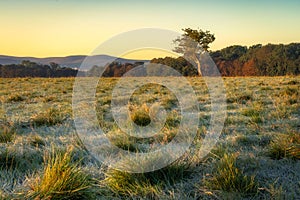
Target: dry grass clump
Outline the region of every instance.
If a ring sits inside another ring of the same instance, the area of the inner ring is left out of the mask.
[[[146,126],[150,124],[151,123],[151,119],[149,113],[149,107],[144,104],[144,105],[139,108],[136,109],[131,112],[131,118],[133,122],[139,126]]]
[[[296,159],[300,159],[300,134],[295,132],[290,134],[280,135],[276,136],[270,144],[269,147],[269,156],[274,159],[291,158]]]
[[[25,100],[26,98],[22,95],[18,93],[14,93],[14,94],[9,95],[7,99],[6,100],[7,103],[12,102],[20,102]]]
[[[29,183],[30,190],[28,192],[25,196],[28,199],[91,199],[93,196],[93,192],[91,192],[92,182],[90,178],[87,174],[83,172],[78,164],[72,162],[72,149],[69,149],[65,152],[57,151],[50,154],[45,154],[44,159],[45,164],[44,169],[42,174]]]
[[[236,192],[240,193],[244,195],[254,194],[257,193],[258,185],[258,184],[255,179],[255,176],[251,176],[245,175],[243,171],[237,167],[236,158],[237,160],[237,155],[233,154],[224,154],[224,155],[217,163],[215,169],[213,173],[209,179],[205,181],[206,186],[207,186],[212,189],[221,190],[228,192]]]
[[[159,195],[162,193],[165,188],[173,185],[178,182],[182,181],[188,178],[191,173],[190,167],[188,163],[177,162],[162,169],[151,172],[143,173],[131,173],[117,170],[113,169],[108,169],[105,174],[105,178],[102,184],[106,187],[118,197],[133,198],[159,199]]]
[[[244,93],[246,94],[242,94],[235,96],[230,96],[226,99],[227,103],[235,103],[244,104],[249,101],[253,100],[253,97],[251,93]]]
[[[12,124],[8,123],[4,123],[6,124],[1,124],[0,127],[0,143],[5,143],[12,142],[15,136],[16,132],[15,133],[15,128]]]
[[[299,90],[300,88],[299,86],[295,86],[294,85],[286,87],[281,90],[279,96],[280,94],[280,97],[284,99],[284,102],[290,105],[296,104],[299,100],[300,96]]]
[[[41,147],[45,146],[46,143],[45,142],[42,137],[37,134],[34,134],[30,136],[29,140],[29,144],[32,146],[37,147]]]
[[[46,112],[39,113],[31,117],[31,123],[35,125],[36,126],[40,126],[45,125],[50,126],[58,124],[61,124],[65,119],[66,118],[65,115],[61,109],[57,108],[50,108],[45,111]]]
[[[29,172],[40,166],[42,162],[42,156],[40,151],[38,150],[27,147],[24,147],[17,145],[13,146],[0,146],[0,169],[10,170],[14,170],[22,172]]]
[[[128,135],[120,130],[116,130],[109,132],[107,135],[110,140],[112,143],[114,145],[126,151],[136,152],[138,149],[136,145],[137,141],[137,139]]]
[[[263,121],[260,112],[261,114],[261,110],[254,108],[246,108],[248,109],[244,109],[242,112],[243,115],[249,117],[250,117],[251,121],[255,123],[261,123]]]

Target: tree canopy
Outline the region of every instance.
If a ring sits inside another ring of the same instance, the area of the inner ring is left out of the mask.
[[[181,30],[185,33],[183,33],[182,36],[174,40],[174,43],[177,45],[173,51],[177,53],[182,54],[187,60],[193,64],[197,65],[198,74],[201,76],[202,74],[201,56],[202,53],[206,51],[207,52],[209,48],[209,44],[213,42],[215,38],[214,34],[211,34],[210,31],[197,30],[189,28],[186,28]]]

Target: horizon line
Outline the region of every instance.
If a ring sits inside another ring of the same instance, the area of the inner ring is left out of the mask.
[[[92,55],[78,54],[68,54],[53,56],[42,56],[24,55],[20,55],[4,54],[0,54],[0,56],[14,57],[19,58],[35,58],[39,59],[54,58],[74,57],[79,56],[86,56],[84,57],[91,56],[107,56],[124,59],[133,60],[151,60],[146,58],[135,58],[121,57],[113,55],[103,54]],[[299,44],[300,42],[299,40],[299,42],[277,43],[270,43],[270,42],[262,44],[263,43],[257,43],[250,45],[233,44],[219,49],[217,49],[209,50],[212,52],[219,51],[226,48],[233,46],[241,46],[249,48],[249,47],[260,44],[263,46],[270,45],[284,45],[295,44]],[[173,57],[171,56],[163,56],[166,57]],[[153,57],[152,59],[157,58],[159,57]]]

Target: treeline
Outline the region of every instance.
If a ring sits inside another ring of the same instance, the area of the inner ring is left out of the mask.
[[[78,70],[72,69],[73,68],[62,67],[57,64],[52,62],[48,65],[39,64],[37,63],[25,60],[18,64],[0,65],[0,77],[5,78],[26,77],[73,77],[77,75]]]
[[[210,54],[222,76],[271,76],[294,75],[300,75],[300,43],[292,43],[287,45],[279,44],[280,45],[269,44],[264,46],[260,44],[254,45],[249,47],[237,45],[232,46],[216,51],[210,52]],[[182,57],[175,58],[169,57],[163,58],[154,58],[149,62],[152,63],[165,65],[171,67],[176,70],[181,74],[185,76],[197,76],[198,73],[195,67],[194,67]],[[103,73],[104,67],[100,67],[94,66],[87,74],[90,76],[98,76],[102,73],[103,77],[120,77],[128,71],[143,63],[139,63],[129,64],[131,63],[122,64],[117,62],[113,62],[106,67]],[[169,75],[169,70],[158,65],[153,65],[151,70],[160,75]],[[203,66],[203,70],[208,71],[207,67]],[[145,75],[150,73],[145,71]],[[214,72],[208,74],[214,74]]]
[[[279,44],[280,45],[269,44],[264,46],[260,44],[254,45],[250,47],[235,45],[216,51],[209,53],[215,62],[222,76],[271,76],[294,75],[300,75],[300,43],[292,43],[287,45]],[[52,62],[48,65],[39,64],[29,61],[23,61],[19,64],[0,65],[0,77],[10,78],[15,77],[75,77],[76,75],[83,76],[98,76],[102,75],[104,77],[120,77],[132,69],[145,63],[142,62],[128,63],[113,62],[104,66],[94,66],[88,71],[83,72],[75,69],[65,67],[61,67],[57,64]],[[182,57],[174,58],[166,57],[164,58],[155,58],[150,61],[150,63],[156,63],[138,75],[143,76],[150,74],[153,74],[161,76],[170,75],[170,70],[159,65],[165,65],[174,69],[184,76],[197,76],[198,73],[195,67],[194,67]],[[204,66],[204,70],[208,70]]]
[[[222,76],[271,76],[294,75],[300,75],[300,43],[292,43],[287,45],[279,44],[280,45],[269,44],[264,46],[260,44],[254,45],[250,47],[236,45],[232,46],[216,51],[210,53],[211,56],[220,72]],[[185,62],[181,62],[183,58],[173,58],[167,57],[165,58],[154,59],[150,62],[158,63],[166,65],[173,67],[183,74],[188,76],[197,74],[197,72],[193,67],[192,71],[186,71],[191,69],[191,66]],[[207,70],[204,65],[203,70]]]
[[[176,58],[167,57],[165,58],[156,58],[146,65],[151,65],[144,69],[139,69],[138,73],[134,73],[134,76],[145,76],[149,75],[162,76],[177,75],[169,68],[162,66],[165,65],[174,69],[181,74],[185,76],[197,76],[197,70],[188,62],[184,58],[180,57]],[[85,74],[88,76],[117,77],[121,77],[127,72],[136,67],[144,64],[144,62],[126,63],[123,64],[119,62],[113,62],[104,67],[94,66]]]
[[[237,45],[228,47],[218,51],[211,52],[211,56],[215,62],[219,70],[223,76],[271,76],[294,75],[300,75],[300,43],[292,43],[287,45],[279,44],[280,45],[269,44],[264,46],[260,44],[254,45],[248,48],[245,46],[239,46]]]
[[[86,76],[95,76],[100,77],[98,76],[107,77],[120,77],[124,75],[127,72],[134,68],[143,64],[144,64],[143,62],[127,63],[123,64],[120,62],[112,62],[103,67],[104,66],[96,66],[98,65],[93,66],[90,70],[86,72]]]

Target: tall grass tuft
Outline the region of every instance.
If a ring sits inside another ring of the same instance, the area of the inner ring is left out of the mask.
[[[32,146],[36,147],[40,147],[45,146],[46,143],[45,142],[42,137],[36,134],[34,134],[30,136],[29,139],[29,144]]]
[[[270,144],[269,147],[269,156],[274,159],[290,158],[295,159],[300,159],[300,135],[297,133],[289,133],[291,134],[276,136],[274,139]]]
[[[149,115],[149,107],[145,104],[140,107],[141,108],[136,109],[132,112],[131,117],[132,121],[139,126],[146,126],[151,123],[151,119]]]
[[[65,117],[62,111],[63,110],[61,110],[57,108],[49,108],[46,112],[40,113],[35,115],[31,117],[31,123],[37,126],[40,126],[45,125],[50,126],[55,125],[61,123],[65,120]]]
[[[8,146],[10,145],[6,145],[4,146],[0,146],[0,169],[11,170],[13,170],[23,172],[30,172],[36,168],[40,167],[41,164],[43,159],[40,150],[31,148],[32,147],[25,147],[20,145]]]
[[[10,125],[6,125],[6,124],[4,125],[0,125],[0,143],[5,143],[12,142],[13,138],[14,140],[15,134],[15,130],[14,126],[9,124]]]
[[[14,93],[14,94],[9,95],[7,99],[6,100],[7,103],[12,102],[18,102],[26,100],[25,99],[25,97],[18,93]]]
[[[211,178],[207,180],[205,180],[205,183],[209,188],[214,189],[221,190],[229,192],[238,192],[242,194],[243,195],[255,194],[256,193],[258,188],[258,184],[255,180],[255,176],[248,176],[244,174],[242,170],[239,169],[236,165],[236,161],[237,155],[233,154],[224,154],[224,155],[219,161]]]
[[[263,121],[261,117],[261,110],[260,110],[257,108],[247,108],[249,109],[244,109],[242,112],[243,115],[249,117],[250,117],[251,121],[255,123],[261,123]]]
[[[156,171],[144,173],[131,173],[117,170],[113,169],[108,169],[105,175],[106,176],[103,182],[103,184],[107,186],[111,192],[113,192],[116,196],[128,198],[137,198],[158,199],[164,188],[165,187],[171,186],[180,181],[183,180],[189,176],[191,172],[189,165],[186,163],[173,163],[173,164],[162,169]]]
[[[29,185],[31,189],[26,196],[26,198],[33,199],[91,199],[93,194],[91,190],[92,183],[90,177],[81,170],[78,164],[72,162],[72,149],[70,148],[65,152],[57,151],[50,154],[45,154],[44,159],[45,165],[44,170],[42,175],[34,180]]]

